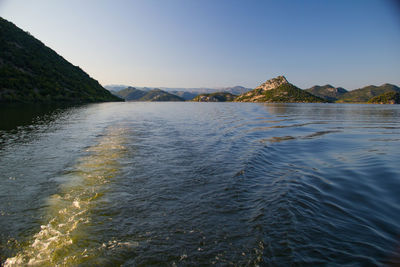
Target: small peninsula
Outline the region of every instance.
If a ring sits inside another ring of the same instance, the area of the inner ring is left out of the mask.
[[[201,94],[193,98],[191,101],[196,102],[231,102],[235,100],[236,97],[237,96],[227,92],[215,92],[217,93],[207,94]]]
[[[385,93],[380,95],[372,98],[368,101],[368,103],[373,104],[400,104],[400,93],[398,92],[387,92]]]

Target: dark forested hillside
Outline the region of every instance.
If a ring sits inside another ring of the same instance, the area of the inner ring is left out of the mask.
[[[108,101],[121,101],[121,99],[113,95],[102,87],[97,81],[93,79],[80,68],[71,64],[54,51],[43,44],[43,43],[5,19],[0,18],[0,102],[20,102],[24,103],[43,102],[85,102]]]

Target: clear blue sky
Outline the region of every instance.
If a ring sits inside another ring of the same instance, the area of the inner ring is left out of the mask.
[[[111,0],[107,1],[97,0],[34,0],[0,0],[0,16],[11,21],[49,46],[73,64],[78,65],[102,84],[125,84],[137,86],[194,87],[217,87],[239,85],[253,87],[272,77],[283,74],[292,83],[302,88],[306,88],[316,84],[328,84],[353,89],[370,84],[379,85],[386,82],[400,85],[400,7],[395,0],[322,0],[289,1],[281,0],[272,1],[262,0],[147,0],[135,1]]]

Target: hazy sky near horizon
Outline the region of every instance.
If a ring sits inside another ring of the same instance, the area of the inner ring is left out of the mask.
[[[262,82],[278,75],[285,75],[290,82],[302,88],[307,88],[317,84],[330,84],[350,89],[354,89],[370,84],[379,85],[386,82],[400,85],[400,7],[395,0],[309,0],[301,1],[277,0],[273,1],[251,0],[141,0],[135,1],[113,0],[58,0],[0,0],[0,16],[14,23],[40,40],[75,65],[79,66],[102,84],[121,84],[137,86],[192,87],[219,87],[239,85],[253,88]]]

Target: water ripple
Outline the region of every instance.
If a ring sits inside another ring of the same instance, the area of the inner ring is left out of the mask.
[[[108,103],[64,110],[49,121],[39,119],[18,128],[1,130],[0,137],[0,227],[0,247],[1,261],[25,263],[50,257],[53,264],[93,266],[121,265],[126,266],[152,266],[231,265],[235,266],[318,265],[346,265],[367,266],[400,264],[399,248],[400,222],[400,172],[398,168],[400,124],[400,107],[394,106],[316,104],[180,103]],[[124,132],[110,133],[113,125],[123,125]]]

